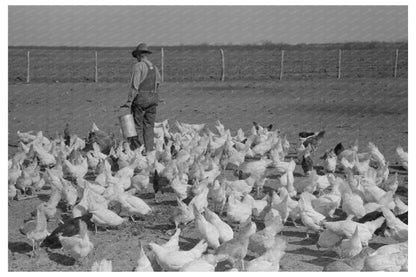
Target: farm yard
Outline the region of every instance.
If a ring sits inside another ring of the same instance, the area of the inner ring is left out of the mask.
[[[256,200],[266,199],[274,190],[283,200],[281,175],[276,164],[297,161],[293,171],[295,192],[291,197],[298,202],[305,201],[300,186],[309,180],[297,158],[300,131],[316,132],[325,129],[325,134],[312,157],[314,168],[319,174],[328,176],[322,155],[341,141],[346,148],[358,141],[358,153],[369,152],[369,142],[374,143],[387,161],[388,181],[397,174],[398,186],[393,192],[404,204],[408,204],[408,174],[395,150],[399,145],[408,150],[408,100],[407,59],[396,79],[391,77],[394,64],[394,50],[386,50],[393,60],[379,71],[375,70],[363,78],[346,74],[345,78],[337,79],[337,50],[333,50],[335,64],[330,72],[318,74],[304,67],[301,71],[292,66],[292,76],[277,82],[279,71],[276,67],[266,74],[268,64],[260,71],[228,71],[229,76],[236,76],[224,82],[212,81],[205,72],[195,71],[198,75],[189,77],[193,82],[175,79],[174,75],[168,74],[170,64],[166,64],[166,82],[161,86],[160,96],[166,102],[158,107],[157,122],[168,120],[171,133],[181,133],[175,122],[206,125],[206,129],[199,132],[202,137],[208,127],[217,139],[221,135],[216,127],[218,120],[235,137],[239,128],[249,137],[255,121],[263,127],[273,124],[272,131],[280,129],[279,140],[285,137],[291,145],[280,159],[274,160],[273,154],[247,155],[243,165],[257,160],[262,156],[274,161],[265,171],[266,182],[258,195],[255,187],[249,194]],[[126,101],[128,89],[129,65],[125,70],[113,71],[111,64],[102,68],[100,83],[94,83],[94,69],[81,73],[75,68],[69,69],[67,78],[58,79],[65,75],[57,74],[56,79],[49,71],[52,67],[42,62],[44,68],[34,68],[33,83],[25,84],[19,80],[25,80],[25,68],[11,72],[10,53],[9,58],[8,126],[9,160],[19,151],[19,137],[16,132],[41,131],[46,138],[55,138],[57,133],[63,134],[67,122],[71,134],[83,139],[87,138],[93,124],[106,133],[113,133],[118,142],[122,139],[118,117],[126,113],[118,107]],[[32,192],[36,197],[17,201],[9,199],[8,214],[8,260],[9,271],[90,271],[94,262],[104,259],[112,261],[112,271],[131,271],[137,268],[141,245],[155,272],[163,270],[148,243],[164,244],[173,235],[175,226],[173,220],[178,205],[175,191],[169,190],[156,201],[152,184],[134,193],[152,209],[151,213],[130,218],[128,212],[120,208],[120,201],[110,201],[110,209],[125,219],[122,224],[115,227],[99,228],[96,234],[94,224],[88,224],[88,236],[94,247],[85,259],[74,259],[66,249],[41,247],[37,251],[37,255],[32,256],[32,243],[20,229],[26,221],[36,218],[36,209],[41,203],[49,201],[54,185],[47,182],[42,188]],[[322,247],[318,242],[323,229],[319,231],[308,230],[303,219],[299,217],[295,221],[289,218],[276,236],[286,242],[280,261],[280,271],[320,271],[340,258],[335,248]],[[179,246],[181,250],[190,250],[202,239],[193,220],[184,226],[180,224]],[[374,249],[404,241],[389,233],[374,234],[368,241],[368,247]],[[58,225],[57,217],[65,221],[73,215],[62,197],[55,216],[47,222],[47,230],[51,233]],[[229,204],[226,204],[221,219],[231,226],[235,236],[244,232],[246,225],[240,225],[228,216]],[[345,220],[351,213],[342,205],[338,205],[333,217],[324,216],[328,228],[329,223]],[[244,261],[247,270],[261,254],[249,245]],[[221,170],[218,180],[238,180],[234,167]],[[259,232],[271,223],[260,215],[252,215],[252,221]],[[83,190],[78,180],[64,176],[78,192],[77,205],[82,198]],[[344,179],[347,170],[339,163],[334,175]],[[216,271],[231,270],[231,264],[223,261],[218,263]],[[84,177],[92,183],[98,174],[90,168]],[[211,77],[217,80],[221,77],[217,66],[213,65]],[[25,65],[25,50],[21,50],[23,54],[18,56],[23,59],[16,64]],[[214,211],[213,199],[209,198],[208,207]],[[281,217],[280,210],[276,215],[269,211],[269,217]],[[321,190],[315,197],[325,195],[329,190]],[[206,253],[214,254],[215,250],[210,246]],[[373,165],[378,171],[382,170],[380,164]],[[236,261],[235,268],[242,270],[241,265]],[[259,73],[255,79],[245,77]],[[191,194],[186,203],[197,193]],[[331,76],[319,78],[320,74]],[[367,203],[373,202],[364,196]],[[92,59],[87,66],[95,63]],[[350,236],[338,236],[345,239]]]
[[[407,80],[362,79],[358,80],[321,81],[255,82],[166,83],[160,93],[168,104],[159,106],[157,122],[168,118],[172,127],[175,121],[191,123],[207,123],[210,129],[215,130],[215,121],[219,119],[234,136],[239,127],[248,133],[254,120],[264,125],[272,124],[284,134],[291,143],[290,155],[295,151],[299,130],[326,130],[326,134],[314,158],[317,167],[323,162],[319,159],[323,152],[341,141],[348,145],[358,138],[360,150],[366,151],[366,144],[370,141],[376,144],[390,163],[390,174],[398,173],[400,185],[396,193],[407,203],[407,172],[401,168],[395,150],[397,145],[407,146]],[[88,271],[94,261],[105,259],[111,260],[115,271],[131,270],[136,266],[139,253],[139,240],[151,259],[151,252],[147,245],[150,241],[161,243],[168,239],[167,231],[175,227],[170,220],[173,212],[172,206],[176,206],[174,194],[164,194],[161,203],[155,203],[152,197],[152,189],[137,194],[154,210],[152,214],[141,217],[135,222],[130,221],[118,227],[105,231],[100,229],[96,236],[92,230],[89,236],[95,247],[88,257],[88,262],[79,265],[62,250],[39,250],[38,257],[30,258],[31,245],[27,238],[18,231],[24,220],[31,218],[31,214],[41,202],[47,201],[50,190],[42,190],[38,198],[9,202],[9,271]],[[108,83],[100,84],[82,83],[74,84],[59,84],[9,85],[9,146],[17,143],[16,131],[42,130],[46,136],[53,136],[55,132],[62,132],[66,122],[70,124],[71,132],[82,137],[87,135],[94,121],[101,129],[119,135],[118,117],[120,113],[118,108],[128,87],[121,83]],[[317,234],[311,234],[311,239],[305,239],[305,227],[292,227],[289,221],[284,228],[281,236],[289,243],[281,262],[281,271],[321,271],[324,266],[337,259],[336,253],[316,248]],[[183,229],[180,240],[181,249],[189,249],[198,242],[192,222]],[[370,247],[376,248],[390,242],[388,238],[378,236],[370,241]],[[276,176],[270,175],[264,189],[265,193],[279,182]],[[298,164],[294,172],[295,182],[305,179],[301,168]],[[9,147],[9,159],[16,151],[16,147]],[[57,226],[52,220],[48,225],[49,232]],[[246,261],[257,256],[249,252]],[[233,178],[231,172],[226,172],[227,178]]]

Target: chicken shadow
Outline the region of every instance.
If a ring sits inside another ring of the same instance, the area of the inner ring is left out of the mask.
[[[200,240],[199,239],[195,239],[187,237],[180,237],[183,239],[179,241],[179,246],[181,250],[187,251],[191,249],[196,245],[198,244]]]
[[[219,272],[223,272],[231,269],[234,267],[229,261],[223,261],[218,263],[215,269],[215,271]]]
[[[309,260],[303,260],[302,262],[308,263],[319,266],[324,266],[334,261],[338,260],[338,258],[336,252],[332,251],[322,251],[311,249],[304,247],[298,249],[286,251],[288,253],[294,254],[305,255],[315,257],[315,259]]]
[[[283,231],[282,234],[283,236],[296,237],[305,239],[306,237],[306,232],[294,231]],[[309,234],[310,239],[308,240],[315,241],[315,244],[318,238],[318,235],[316,234]]]
[[[295,177],[305,177],[305,175],[300,173],[294,172],[293,175]]]
[[[320,175],[325,175],[325,171],[323,166],[314,166],[313,169],[316,170],[317,174]]]
[[[303,239],[305,240],[290,242],[290,244],[294,245],[298,245],[302,246],[303,245],[305,246],[316,245],[317,242],[315,240],[311,239]]]
[[[402,195],[404,196],[408,196],[408,188],[403,186],[398,186],[397,191],[396,189],[396,194]]]
[[[175,200],[163,200],[165,201],[155,202],[151,205],[157,206],[161,206],[165,205],[172,206],[177,206],[177,201]]]
[[[170,223],[166,224],[159,224],[148,226],[146,226],[146,229],[157,230],[161,231],[165,231],[170,230],[175,228],[175,225],[173,223]]]
[[[16,253],[24,254],[32,251],[32,246],[25,242],[9,242],[8,244],[8,248],[11,252]]]
[[[384,243],[380,243],[372,242],[371,244],[370,242],[368,246],[373,249],[376,250],[381,247],[387,245]]]
[[[73,258],[62,254],[51,252],[47,250],[46,252],[47,252],[49,259],[61,265],[68,266],[73,266],[76,262],[77,261]]]
[[[388,167],[390,168],[388,169],[392,169],[395,170],[390,172],[392,173],[396,173],[396,172],[400,175],[408,175],[408,172],[401,166],[392,165]]]
[[[49,200],[50,196],[49,194],[42,193],[38,193],[40,194],[37,194],[39,200],[44,201],[42,202],[47,202]]]
[[[150,193],[142,193],[138,194],[138,197],[142,199],[154,199],[154,193],[152,192],[148,192]]]
[[[336,258],[324,257],[320,257],[310,260],[302,260],[303,262],[311,264],[318,266],[324,267],[329,264],[333,262],[339,260]]]

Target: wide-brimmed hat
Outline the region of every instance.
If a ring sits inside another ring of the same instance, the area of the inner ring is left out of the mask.
[[[140,53],[146,53],[151,54],[152,52],[148,49],[147,44],[143,43],[140,43],[132,53],[132,56],[135,57]]]

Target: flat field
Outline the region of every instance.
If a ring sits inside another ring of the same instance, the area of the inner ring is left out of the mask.
[[[157,122],[168,118],[172,129],[176,120],[189,123],[207,123],[212,131],[216,120],[220,120],[234,135],[239,127],[248,133],[254,120],[263,125],[273,124],[274,128],[279,128],[292,144],[294,153],[299,131],[326,130],[326,135],[313,159],[318,167],[322,162],[319,158],[325,150],[335,146],[339,141],[349,146],[358,138],[360,151],[365,151],[369,140],[377,145],[390,164],[390,174],[399,173],[400,186],[397,193],[407,204],[407,171],[401,170],[395,151],[396,145],[402,145],[407,151],[408,137],[408,94],[407,79],[362,79],[343,80],[305,80],[276,82],[264,81],[165,83],[161,88],[160,96],[167,102],[158,106]],[[17,140],[16,131],[42,130],[48,137],[63,131],[65,123],[69,123],[72,132],[85,138],[94,121],[100,129],[120,135],[118,117],[124,113],[118,107],[126,101],[128,87],[127,83],[74,83],[40,84],[9,84],[8,102],[9,158],[15,153]],[[169,220],[175,203],[173,194],[165,194],[161,204],[155,204],[150,191],[139,195],[154,209],[154,213],[135,222],[129,222],[117,228],[90,234],[95,248],[83,266],[77,264],[61,250],[41,251],[38,257],[30,259],[31,245],[27,238],[19,233],[18,228],[40,202],[48,200],[48,191],[43,197],[21,201],[10,201],[8,212],[8,250],[9,271],[88,271],[94,261],[105,258],[113,261],[113,271],[131,271],[136,264],[138,256],[138,242],[142,241],[147,254],[152,255],[147,243],[154,241],[160,243],[168,239],[166,231],[174,227]],[[316,248],[317,235],[311,235],[311,239],[305,241],[304,227],[296,228],[287,223],[282,235],[289,243],[286,253],[281,261],[282,271],[320,271],[326,264],[337,259],[335,253]],[[180,244],[183,249],[188,249],[197,243],[192,223],[183,229]],[[369,242],[371,247],[376,248],[389,242],[386,238],[376,237]],[[295,183],[304,177],[299,164],[295,171]],[[272,186],[277,180],[271,176],[266,186]],[[52,221],[48,226],[49,232],[56,226]],[[245,260],[253,259],[255,254],[249,253]]]

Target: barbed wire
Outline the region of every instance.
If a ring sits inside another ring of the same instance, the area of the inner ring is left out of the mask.
[[[9,49],[8,65],[9,73],[9,82],[27,82],[29,78],[30,82],[129,82],[132,66],[135,61],[131,55],[131,51],[126,49],[36,49],[19,49]],[[390,78],[394,77],[396,58],[396,49],[341,50],[341,69],[339,73],[339,49],[318,49],[302,50],[284,50],[282,80],[324,78],[335,79],[341,72],[341,78]],[[184,49],[164,49],[164,66],[163,71],[164,81],[198,81],[221,80],[222,64],[219,49]],[[266,48],[245,49],[241,48],[224,50],[224,60],[225,80],[274,80],[279,79],[281,72],[282,49]],[[398,53],[396,78],[408,78],[408,51],[400,49]],[[155,49],[150,58],[155,65],[161,68],[161,49]],[[97,50],[97,80],[95,80],[95,54]],[[29,76],[27,76],[28,66],[28,51],[30,51]]]

